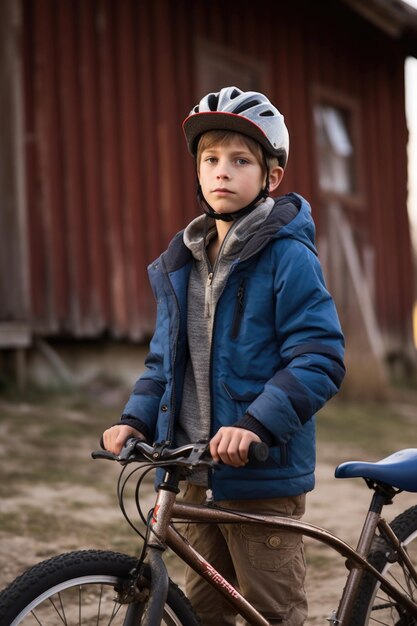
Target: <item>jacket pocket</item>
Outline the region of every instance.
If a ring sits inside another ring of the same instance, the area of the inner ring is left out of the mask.
[[[256,399],[259,394],[260,393],[250,390],[243,392],[238,392],[234,389],[227,383],[223,382],[223,387],[225,390],[228,397],[232,400],[232,404],[234,408],[235,417],[238,421],[246,413],[247,409],[252,402]]]
[[[234,312],[231,333],[231,338],[235,340],[238,336],[244,311],[244,304],[245,290],[244,281],[242,280],[239,285],[238,289],[236,293],[236,299]]]
[[[250,405],[258,396],[261,391],[246,390],[245,392],[239,392],[229,384],[223,381],[222,385],[227,395],[232,402],[232,408],[236,421],[240,420],[247,411]],[[252,461],[250,466],[263,467],[275,466],[282,467],[286,467],[290,464],[289,453],[289,448],[287,443],[279,443],[275,446],[272,446],[270,452],[270,458],[265,462]]]

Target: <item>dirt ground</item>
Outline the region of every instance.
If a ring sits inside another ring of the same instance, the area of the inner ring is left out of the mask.
[[[123,519],[116,502],[115,485],[119,472],[115,464],[90,459],[91,450],[97,448],[97,439],[103,428],[115,420],[112,404],[103,397],[100,407],[72,398],[49,400],[45,402],[0,401],[0,589],[29,566],[53,555],[72,550],[90,548],[106,548],[137,553],[141,545]],[[322,526],[354,546],[372,494],[361,480],[340,481],[333,477],[336,462],[352,458],[365,458],[362,448],[345,437],[336,441],[332,434],[319,438],[316,489],[308,496],[308,506],[304,521]],[[322,624],[336,606],[341,593],[346,575],[343,559],[326,547],[306,539],[308,566],[309,624]],[[414,432],[417,419],[417,403],[412,400],[396,406],[392,419],[394,432],[403,436],[405,445],[392,441],[392,450],[414,446],[409,434]],[[414,494],[401,494],[393,505],[386,510],[390,520],[400,511],[415,503]],[[171,554],[167,558],[172,578],[182,585],[182,569]],[[151,503],[152,489],[149,482],[143,496]],[[379,438],[380,432],[376,430],[373,437]],[[373,451],[373,458],[383,458]],[[365,424],[362,436],[366,438]]]

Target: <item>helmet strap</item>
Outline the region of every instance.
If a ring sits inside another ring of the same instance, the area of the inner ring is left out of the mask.
[[[218,213],[211,207],[204,197],[200,185],[198,185],[197,196],[200,206],[206,214],[214,219],[229,222],[236,220],[248,214],[254,210],[260,201],[266,199],[269,194],[269,184],[267,184],[249,204],[239,210],[229,213]]]

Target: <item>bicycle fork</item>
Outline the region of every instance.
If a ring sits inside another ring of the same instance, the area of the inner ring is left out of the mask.
[[[169,577],[162,556],[166,548],[165,540],[171,518],[173,505],[179,490],[174,481],[163,482],[159,487],[156,502],[151,514],[151,518],[148,522],[150,537],[148,542],[147,561],[151,570],[150,592],[142,623],[143,626],[156,626],[161,624],[169,588]],[[136,626],[138,622],[134,621],[136,616],[133,609],[132,618],[127,614],[124,626]]]

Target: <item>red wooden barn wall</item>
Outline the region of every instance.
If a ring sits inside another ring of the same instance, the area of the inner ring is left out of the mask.
[[[200,41],[211,42],[261,63],[265,70],[265,89],[285,115],[291,134],[290,159],[282,191],[297,190],[310,198],[319,231],[325,232],[325,204],[317,188],[312,113],[314,88],[325,87],[357,98],[361,111],[361,168],[364,184],[364,207],[345,209],[362,242],[371,245],[376,253],[376,305],[383,332],[401,341],[407,341],[412,300],[412,271],[406,205],[406,130],[404,108],[403,55],[398,43],[372,27],[338,1],[312,3],[308,0],[249,2],[175,0],[22,0],[27,184],[32,315],[35,330],[45,335],[98,336],[102,333],[139,340],[152,330],[154,305],[146,277],[146,265],[161,252],[173,234],[198,213],[194,193],[194,169],[182,137],[181,122],[196,101],[201,78],[196,71],[196,50]]]

